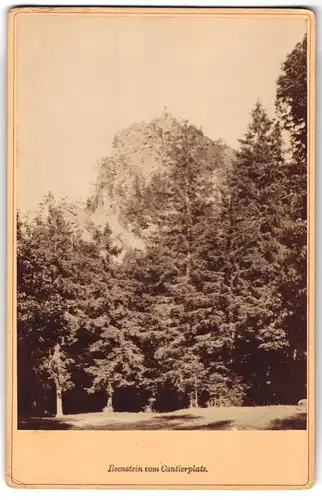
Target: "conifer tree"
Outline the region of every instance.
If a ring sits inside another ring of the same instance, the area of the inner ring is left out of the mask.
[[[281,144],[281,136],[279,124],[271,121],[258,101],[252,112],[252,119],[245,137],[241,142],[240,150],[236,154],[236,160],[231,180],[231,196],[232,228],[229,245],[230,285],[232,289],[233,302],[230,307],[230,321],[234,326],[234,364],[243,376],[246,383],[250,388],[248,393],[251,401],[264,404],[278,399],[277,388],[272,382],[271,372],[278,370],[288,343],[282,321],[285,313],[278,290],[278,285],[283,265],[284,247],[278,238],[281,232],[281,222],[283,215],[283,208],[281,186],[285,175]]]
[[[307,35],[296,45],[283,64],[277,83],[276,108],[284,128],[289,135],[291,144],[290,157],[286,165],[286,174],[283,185],[285,212],[281,240],[286,248],[284,259],[285,263],[280,283],[280,291],[285,309],[284,324],[290,346],[287,365],[288,369],[288,385],[293,388],[291,392],[293,400],[305,398],[307,370],[306,362],[307,340],[307,193],[308,189],[307,181]]]
[[[168,172],[153,176],[149,187],[151,199],[160,200],[153,212],[155,229],[148,243],[148,257],[153,261],[155,278],[151,292],[154,294],[154,309],[158,324],[154,331],[157,342],[156,357],[159,362],[164,383],[171,383],[174,388],[188,395],[190,406],[198,406],[199,397],[204,388],[209,370],[215,371],[214,362],[205,367],[204,359],[221,350],[222,342],[219,331],[219,327],[222,317],[218,304],[219,293],[218,276],[209,278],[211,287],[204,282],[206,265],[203,249],[207,244],[204,240],[209,226],[215,225],[218,220],[219,214],[217,205],[219,194],[216,184],[216,176],[222,165],[222,159],[208,155],[212,144],[204,136],[202,132],[185,122],[182,127],[166,135]]]
[[[98,391],[105,390],[107,397],[106,411],[113,411],[113,395],[116,389],[122,387],[135,386],[139,386],[144,370],[144,357],[141,351],[131,340],[126,338],[123,332],[119,329],[110,324],[105,324],[104,318],[102,318],[102,325],[99,329],[99,340],[92,344],[90,351],[93,355],[93,363],[87,370],[93,377],[93,382],[89,392],[92,393]]]

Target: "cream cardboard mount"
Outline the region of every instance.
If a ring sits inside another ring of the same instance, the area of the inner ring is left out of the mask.
[[[315,17],[313,11],[301,9],[28,7],[11,9],[8,20],[8,158],[7,407],[7,485],[16,488],[267,489],[306,489],[314,485],[314,383],[315,43]]]

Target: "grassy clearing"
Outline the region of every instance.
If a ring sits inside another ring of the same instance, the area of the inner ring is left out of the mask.
[[[39,429],[110,430],[159,430],[164,429],[187,430],[275,430],[306,429],[306,410],[296,406],[281,406],[253,407],[230,407],[186,409],[168,413],[128,413],[124,412],[104,413],[94,413],[71,415],[67,415],[61,418],[44,417],[34,418],[19,423],[19,429]]]

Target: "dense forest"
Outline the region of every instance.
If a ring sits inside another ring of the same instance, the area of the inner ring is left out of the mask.
[[[258,100],[251,112],[248,128],[236,151],[223,143],[206,137],[201,129],[188,122],[177,119],[165,110],[161,116],[147,124],[135,124],[116,135],[111,156],[100,161],[95,191],[83,207],[68,200],[57,200],[49,192],[33,216],[17,215],[17,321],[18,355],[18,417],[101,411],[167,411],[189,407],[294,404],[306,396],[307,204],[307,94],[306,41],[305,37],[286,58],[276,85],[276,114],[271,118]]]

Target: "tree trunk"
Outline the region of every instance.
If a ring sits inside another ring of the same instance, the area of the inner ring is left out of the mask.
[[[62,396],[62,391],[58,381],[56,379],[55,385],[56,383],[56,417],[62,417],[63,415]]]
[[[153,397],[149,398],[148,403],[148,404],[145,409],[145,412],[154,412],[154,407],[155,399],[156,398]]]
[[[196,375],[194,378],[194,399],[195,407],[198,408],[198,383]]]
[[[198,401],[197,390],[195,387],[195,390],[188,395],[189,401],[189,407],[192,408],[198,408]]]
[[[104,409],[105,412],[113,412],[114,410],[113,406],[113,402],[112,400],[114,391],[111,383],[109,383],[106,391],[107,395],[107,403],[105,408]]]

